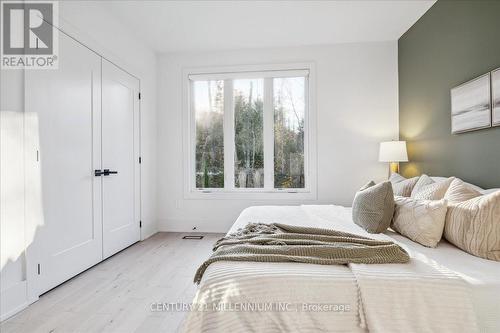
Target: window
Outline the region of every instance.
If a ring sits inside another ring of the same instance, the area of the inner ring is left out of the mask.
[[[219,192],[241,193],[246,192],[306,192],[310,190],[308,172],[308,131],[309,69],[284,70],[246,71],[230,73],[189,74],[190,136],[190,191],[206,193]]]
[[[234,129],[235,135],[234,156],[235,163],[234,167],[235,187],[240,188],[264,188],[264,170],[263,113],[263,92],[264,79],[239,79],[233,81]]]
[[[197,81],[193,83],[194,107],[196,118],[196,183],[197,188],[224,188],[224,149],[223,132],[224,110],[224,92],[223,94],[224,81],[219,80],[217,81]]]
[[[304,169],[304,136],[305,114],[305,77],[295,77],[293,78],[277,78],[273,79],[273,98],[274,120],[274,186],[280,188],[304,188],[305,184]]]

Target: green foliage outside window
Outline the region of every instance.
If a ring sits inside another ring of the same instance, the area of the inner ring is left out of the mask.
[[[203,101],[195,101],[195,107],[198,102],[207,110],[200,111],[196,110],[196,148],[195,152],[196,164],[196,188],[224,188],[224,143],[223,134],[224,112],[223,81],[207,81],[194,86],[195,94],[195,98],[203,95]]]
[[[274,93],[274,188],[305,188],[304,169],[304,105],[296,107],[292,90],[283,88],[288,83],[283,79],[275,79],[275,86],[277,80],[281,83],[279,93]],[[203,81],[203,85],[195,86],[195,89],[204,89],[203,93],[195,92],[195,96],[203,96],[206,105],[204,110],[200,111],[196,110],[196,188],[224,188],[224,81]],[[255,96],[254,88],[251,83],[249,93],[242,94],[235,91],[234,95],[235,165],[235,187],[252,188],[262,188],[264,184],[264,159],[263,130],[264,122],[263,101],[262,97]],[[303,96],[299,99],[303,103]]]

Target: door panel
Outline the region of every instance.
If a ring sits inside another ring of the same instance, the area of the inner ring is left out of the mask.
[[[35,160],[33,164],[37,170],[36,174],[27,185],[40,190],[27,190],[31,197],[27,199],[27,211],[36,211],[36,207],[41,207],[38,216],[32,218],[37,225],[31,251],[35,260],[31,265],[40,264],[40,272],[36,274],[37,278],[36,291],[41,294],[102,260],[101,179],[94,176],[93,171],[101,168],[100,125],[101,58],[96,54],[64,34],[59,33],[60,45],[59,70],[26,70],[25,96],[27,119],[27,137],[34,142],[26,154]]]
[[[102,63],[102,163],[103,169],[109,169],[118,173],[102,177],[103,213],[103,257],[106,258],[120,250],[140,240],[139,215],[139,166],[138,162],[139,154],[139,80],[104,59]]]

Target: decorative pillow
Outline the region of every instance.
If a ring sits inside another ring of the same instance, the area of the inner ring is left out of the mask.
[[[402,176],[398,173],[391,173],[390,178],[389,176],[389,181],[391,181],[391,183],[396,183],[401,182],[405,180],[407,180],[408,179]]]
[[[361,187],[359,191],[362,191],[376,185],[377,184],[373,181],[371,181],[369,182],[362,187]]]
[[[467,185],[465,182],[458,178],[455,178],[451,183],[444,197],[448,202],[450,204],[455,203],[459,203],[480,196],[481,194],[480,192]]]
[[[428,185],[435,183],[435,182],[432,178],[425,174],[422,174],[419,178],[412,191],[411,196],[412,197],[423,188]]]
[[[389,227],[394,211],[394,197],[392,187],[390,182],[387,181],[376,185],[372,182],[368,183],[357,192],[354,199],[352,207],[352,213],[353,221],[370,233],[379,233],[384,231]]]
[[[443,199],[450,185],[455,178],[451,177],[444,181],[432,183],[421,187],[418,192],[414,193],[412,191],[412,198],[418,199],[429,200],[438,200]]]
[[[400,175],[396,173],[395,173],[390,176],[389,181],[391,182],[394,194],[398,196],[409,197],[411,195],[413,188],[417,182],[419,178],[420,177],[414,177],[409,179],[405,178]]]
[[[473,189],[482,193],[483,194],[484,190],[480,187],[476,185],[470,183],[464,182],[465,184]],[[430,178],[436,182],[447,181],[445,180],[450,179],[447,177],[432,177]]]
[[[445,238],[450,242],[465,251],[476,256],[496,261],[500,261],[500,190],[491,194],[483,195],[458,203],[451,204],[448,210],[444,234]]]
[[[488,189],[480,191],[481,193],[481,194],[485,195],[483,194],[489,194],[500,191],[500,188],[495,188],[491,189]]]
[[[428,247],[435,247],[441,239],[445,223],[447,208],[447,204],[446,200],[423,200],[401,197],[395,197],[395,212],[393,221],[391,225],[392,229],[414,241]]]

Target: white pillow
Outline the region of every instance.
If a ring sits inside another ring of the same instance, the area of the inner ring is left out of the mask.
[[[449,209],[451,204],[463,202],[481,195],[481,193],[474,189],[469,186],[459,178],[455,178],[451,183],[444,197],[448,201]]]
[[[484,195],[493,193],[497,191],[500,191],[500,188],[495,188],[491,189],[481,190],[479,192]]]
[[[414,241],[428,247],[435,247],[442,237],[444,228],[447,209],[447,202],[445,199],[439,200],[424,200],[395,196],[395,204],[396,202],[394,217],[391,225],[392,229]]]
[[[394,195],[406,197],[410,197],[413,189],[419,178],[420,177],[415,177],[408,179],[402,176],[397,173],[394,173],[388,178],[392,185]]]
[[[440,182],[445,180],[449,178],[448,177],[432,176],[431,179],[437,182]]]
[[[434,183],[436,183],[432,178],[425,174],[422,174],[415,185],[412,190],[411,197],[414,197],[416,193],[417,193],[425,187]]]
[[[464,182],[466,185],[477,191],[483,191],[485,190],[476,185],[470,183]],[[449,178],[447,177],[432,177],[430,178],[437,182],[441,182],[446,180]]]
[[[444,198],[445,194],[449,187],[452,182],[455,178],[451,177],[444,181],[437,182],[433,182],[429,184],[420,187],[417,191],[413,190],[411,197],[416,199],[431,200],[439,200]]]

